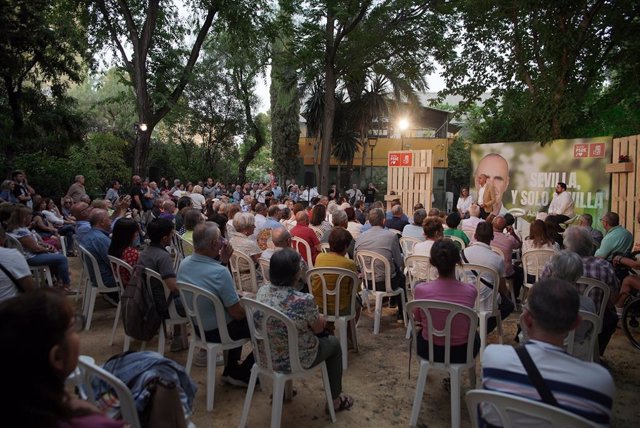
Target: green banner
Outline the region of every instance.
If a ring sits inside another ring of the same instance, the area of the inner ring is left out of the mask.
[[[526,220],[531,221],[540,212],[546,212],[555,191],[556,183],[564,182],[575,203],[575,214],[589,213],[593,216],[594,222],[593,227],[601,228],[598,219],[610,209],[610,174],[605,172],[605,165],[611,162],[612,140],[610,136],[586,139],[556,140],[544,146],[533,142],[502,143],[473,145],[471,152],[474,173],[472,187],[477,198],[478,178],[479,174],[486,174],[492,182],[503,205],[501,213],[514,208],[524,209]]]

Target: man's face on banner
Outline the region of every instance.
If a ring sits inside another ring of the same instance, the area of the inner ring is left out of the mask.
[[[479,177],[482,173],[488,177],[487,182],[493,185],[496,191],[498,203],[502,203],[503,195],[509,185],[509,167],[507,161],[501,156],[495,153],[491,153],[482,158],[478,165],[475,176],[476,188],[479,188]]]

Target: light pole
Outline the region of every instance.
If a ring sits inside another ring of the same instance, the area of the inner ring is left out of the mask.
[[[400,130],[401,138],[401,151],[405,150],[404,149],[404,131],[409,128],[409,122],[407,118],[405,117],[406,118],[401,118],[398,122],[398,129]]]
[[[373,155],[374,149],[377,143],[377,138],[373,137],[372,137],[368,139],[368,143],[370,148],[370,182],[373,182]]]

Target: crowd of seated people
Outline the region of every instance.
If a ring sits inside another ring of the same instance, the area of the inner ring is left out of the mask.
[[[349,202],[335,189],[329,198],[292,183],[283,189],[276,183],[225,184],[208,179],[202,182],[174,182],[172,188],[166,178],[155,182],[133,177],[131,191],[125,193],[119,181],[114,179],[105,199],[89,199],[82,176],[78,176],[58,206],[55,197],[41,197],[28,183],[23,171],[2,183],[0,218],[3,228],[0,243],[15,240],[23,252],[3,248],[2,264],[12,275],[0,272],[0,301],[31,293],[36,287],[28,267],[48,266],[56,280],[55,286],[66,292],[73,292],[67,258],[77,241],[97,259],[104,285],[115,286],[107,255],[119,258],[133,266],[139,263],[159,273],[181,312],[177,278],[217,293],[224,302],[230,329],[236,338],[249,337],[245,318],[238,303],[237,289],[227,268],[228,256],[234,251],[244,253],[257,263],[262,259],[270,263],[269,280],[261,281],[256,299],[270,305],[299,320],[300,353],[307,368],[326,360],[336,410],[350,409],[355,400],[341,391],[342,365],[340,345],[317,312],[323,303],[316,284],[301,286],[301,272],[310,267],[339,267],[358,272],[355,256],[358,250],[374,251],[389,261],[391,288],[405,294],[404,256],[399,243],[400,236],[417,237],[415,253],[430,257],[430,263],[438,273],[436,280],[416,284],[412,298],[439,300],[474,307],[479,292],[482,305],[491,293],[490,285],[477,289],[456,279],[456,266],[464,262],[491,265],[499,274],[500,309],[504,321],[514,309],[505,281],[516,281],[516,298],[523,280],[520,267],[512,261],[511,251],[545,249],[559,251],[563,246],[583,261],[585,277],[606,264],[610,254],[630,246],[629,237],[619,229],[617,215],[608,212],[604,218],[611,235],[601,242],[607,254],[599,258],[589,230],[581,227],[570,227],[559,240],[554,227],[536,219],[528,236],[521,239],[514,231],[508,216],[496,215],[490,223],[479,218],[479,206],[472,204],[462,212],[447,213],[417,207],[409,218],[398,200],[386,214],[382,202],[372,202],[366,211],[361,199]],[[546,314],[535,304],[524,307],[526,315],[521,324],[536,345],[548,351],[543,339],[550,326],[537,320]],[[608,283],[612,291],[600,345],[601,356],[613,332],[619,284],[611,267],[606,276],[590,274]],[[226,363],[223,381],[235,386],[247,386],[252,357],[241,360],[237,349],[231,363]],[[457,362],[471,345],[474,357],[479,351],[479,339],[467,344],[459,333],[469,326],[453,324],[452,356]],[[187,254],[177,270],[171,253],[167,251],[175,232],[193,244],[193,254]],[[501,390],[495,359],[496,351],[489,346],[485,355],[486,388]],[[175,327],[171,349],[178,352],[186,348],[188,333],[185,326]],[[596,410],[576,412],[609,420],[610,408],[603,401]],[[575,318],[571,304],[559,329],[557,335],[574,327]],[[203,333],[207,340],[220,340],[216,325],[210,318]],[[310,244],[311,259],[302,248],[289,250],[294,236]],[[428,346],[425,336],[419,334],[417,353],[427,359]],[[602,384],[606,395],[612,394],[608,378],[598,371],[597,383]],[[340,313],[345,312],[350,290],[345,286],[340,297]],[[66,407],[55,409],[56,418],[73,418],[74,413]],[[573,299],[557,282],[554,296],[561,300]],[[398,321],[404,316],[400,298],[394,296],[388,306],[398,308]],[[550,299],[548,294],[534,292],[540,285],[531,288],[529,298]],[[465,245],[463,251],[447,237],[459,237]],[[384,277],[376,276],[375,288],[385,289]],[[435,343],[436,359],[442,355],[444,343]],[[613,263],[635,265],[626,259],[613,257]],[[196,355],[196,365],[206,365],[205,355]],[[165,300],[160,284],[156,288],[157,301]],[[59,239],[65,239],[68,255],[63,254]],[[625,292],[636,285],[627,280]],[[67,371],[54,367],[59,376]],[[362,303],[355,305],[359,317]],[[491,413],[482,415],[491,422]],[[329,242],[324,252],[321,242]]]

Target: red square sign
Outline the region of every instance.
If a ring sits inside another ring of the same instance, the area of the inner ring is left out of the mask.
[[[605,156],[605,144],[603,143],[592,143],[590,144],[589,145],[589,157],[601,158]]]
[[[575,144],[574,147],[574,158],[585,158],[589,157],[589,144],[583,144],[579,143],[581,144]]]
[[[405,167],[412,166],[412,153],[408,152],[388,152],[388,167]]]

